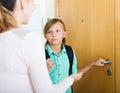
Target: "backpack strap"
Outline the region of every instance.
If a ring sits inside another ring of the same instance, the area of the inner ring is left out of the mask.
[[[71,47],[72,46],[65,45],[65,47],[69,60],[70,67],[69,68],[69,75],[72,74],[72,67],[74,56],[73,51]]]
[[[45,51],[46,59],[50,58],[50,57],[47,50],[45,48]]]
[[[68,57],[70,66],[69,69],[69,75],[72,74],[72,68],[73,60],[74,56],[73,51],[71,47],[67,45],[65,45],[65,47]],[[50,58],[50,57],[47,50],[45,48],[45,51],[46,59]]]

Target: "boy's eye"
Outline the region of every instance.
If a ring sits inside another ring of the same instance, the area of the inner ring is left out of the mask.
[[[47,31],[47,33],[51,33],[51,31]]]
[[[56,30],[56,32],[59,32],[61,30]]]

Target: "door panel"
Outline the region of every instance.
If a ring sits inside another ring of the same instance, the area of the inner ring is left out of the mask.
[[[120,4],[120,0],[116,0],[116,93],[120,93],[120,6],[119,8]]]
[[[80,67],[91,62],[97,58],[100,57],[102,57],[106,59],[108,58],[112,60],[112,65],[107,65],[104,67],[94,67],[85,74],[82,79],[74,84],[73,88],[73,92],[76,93],[115,93],[115,89],[114,87],[115,83],[114,68],[114,52],[115,54],[114,47],[114,4],[114,0],[59,0],[58,3],[57,9],[56,16],[58,16],[65,22],[67,29],[67,44],[71,45],[74,49],[75,50],[78,62],[78,67]],[[112,75],[110,76],[107,75],[106,72],[109,69],[113,70],[112,71]]]

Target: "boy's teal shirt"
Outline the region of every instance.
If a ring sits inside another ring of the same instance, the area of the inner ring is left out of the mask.
[[[49,74],[53,84],[55,84],[62,80],[68,76],[69,76],[69,68],[70,64],[69,66],[69,61],[67,53],[64,45],[63,44],[62,49],[60,53],[59,54],[55,54],[53,50],[52,50],[49,45],[48,43],[45,47],[46,51],[47,50],[51,60],[55,63],[55,65],[49,72]],[[72,68],[72,73],[77,73],[77,62],[76,57],[74,52],[74,56]],[[64,93],[72,93],[71,88],[70,88]]]

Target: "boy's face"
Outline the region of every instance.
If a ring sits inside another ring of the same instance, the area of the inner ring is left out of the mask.
[[[59,45],[60,44],[61,46],[63,38],[65,38],[66,34],[66,33],[63,29],[63,27],[61,23],[59,22],[58,22],[52,26],[47,32],[46,34],[46,38],[50,45]]]

